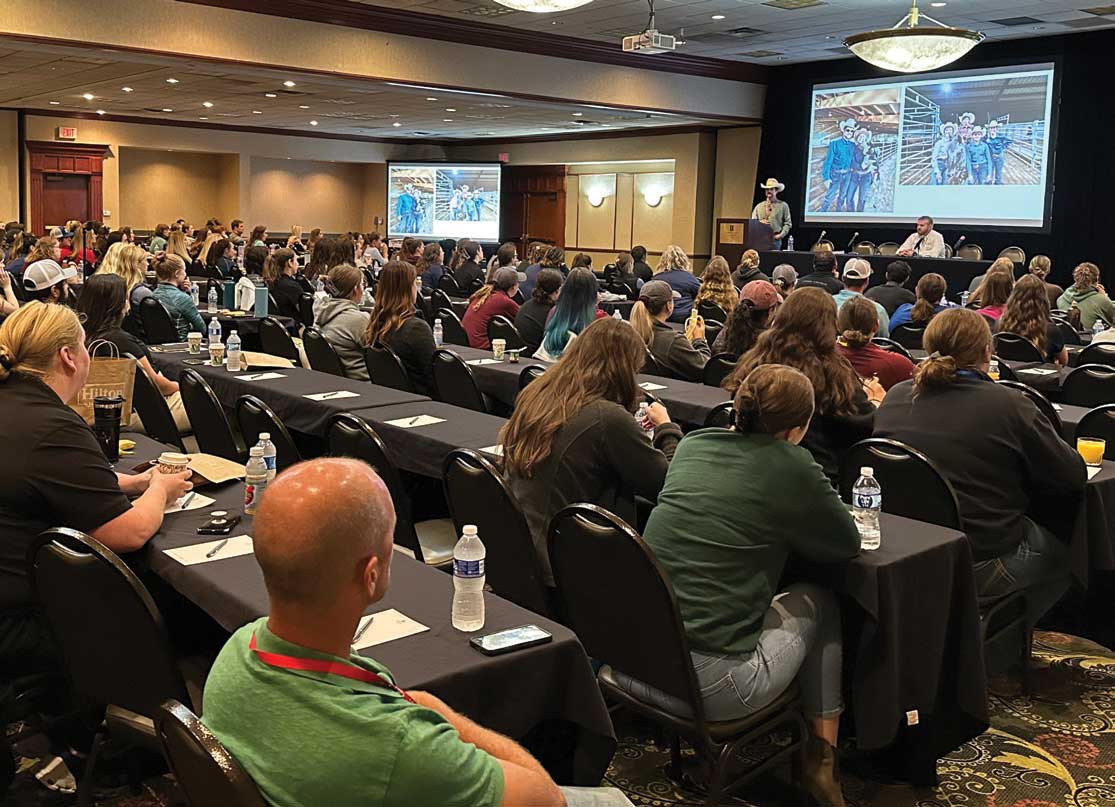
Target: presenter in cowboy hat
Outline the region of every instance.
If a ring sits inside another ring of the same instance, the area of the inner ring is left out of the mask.
[[[786,187],[775,178],[769,178],[759,186],[765,191],[765,200],[758,203],[752,213],[752,218],[770,226],[774,233],[774,241],[773,248],[779,251],[782,247],[782,242],[788,234],[792,226],[790,209],[787,203],[778,199],[776,195]]]

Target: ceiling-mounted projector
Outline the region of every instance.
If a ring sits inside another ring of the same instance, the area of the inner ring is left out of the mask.
[[[672,51],[676,49],[676,36],[662,33],[651,27],[639,34],[623,37],[623,51],[628,52],[637,52],[649,54],[654,54]]]

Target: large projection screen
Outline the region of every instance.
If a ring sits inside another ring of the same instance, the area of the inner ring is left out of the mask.
[[[462,239],[467,238],[488,242],[499,241],[501,165],[497,163],[426,163],[388,163],[388,235],[393,238],[413,236],[427,240],[446,238]]]
[[[908,223],[922,214],[943,223],[1021,228],[1047,228],[1051,191],[1050,159],[1054,134],[1054,64],[1048,63],[974,71],[925,74],[889,79],[813,85],[803,218],[806,223]]]

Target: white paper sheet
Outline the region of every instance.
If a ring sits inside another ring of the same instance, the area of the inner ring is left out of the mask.
[[[338,391],[307,394],[302,397],[317,401],[330,400],[348,398],[360,397],[359,393],[353,391],[343,390]]]
[[[1036,375],[1047,375],[1054,374],[1058,372],[1056,369],[1046,368],[1028,368],[1024,369],[1021,369],[1016,372]]]
[[[492,454],[496,456],[503,456],[503,445],[494,445],[480,449],[482,452]]]
[[[1063,409],[1062,405],[1053,402],[1052,406],[1057,412],[1063,411]]]
[[[214,503],[215,499],[196,493],[191,496],[189,493],[169,505],[164,510],[164,515],[200,509],[208,507]],[[182,502],[185,498],[189,497],[185,507],[182,506]]]
[[[367,615],[361,618],[356,633],[361,636],[353,645],[354,650],[360,650],[430,630],[427,626],[419,623],[395,609],[390,609],[385,611],[371,615]]]
[[[503,363],[501,362],[503,361],[492,358],[483,358],[479,359],[475,359],[465,362],[470,365],[478,366]]]
[[[666,386],[650,382],[643,382],[638,386],[646,391],[655,391],[664,389],[668,388]]]
[[[252,539],[250,535],[244,534],[231,537],[226,542],[212,557],[206,557],[214,548],[220,545],[224,538],[219,538],[207,542],[169,550],[165,550],[165,554],[183,565],[195,565],[212,561],[223,560],[243,555],[252,554],[254,550]]]
[[[1102,469],[1102,467],[1088,466],[1087,471],[1088,479],[1090,480],[1096,476]]]
[[[257,381],[286,378],[287,376],[281,373],[273,372],[261,372],[259,373],[240,374],[239,379],[246,381]]]
[[[429,415],[419,415],[415,416],[386,421],[387,424],[403,428],[413,428],[445,422],[445,419]]]

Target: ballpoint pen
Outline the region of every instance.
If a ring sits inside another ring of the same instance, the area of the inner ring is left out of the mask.
[[[352,640],[352,644],[355,645],[361,638],[372,624],[374,620],[374,615],[370,615],[365,623],[355,634]]]
[[[195,495],[195,491],[190,491],[181,500],[178,505],[179,510],[185,510],[187,506]]]
[[[207,559],[213,557],[229,542],[230,538],[226,537],[219,542],[210,550],[206,554]]]
[[[408,420],[408,426],[412,426],[416,425],[421,420],[422,416],[421,415],[415,417]]]

